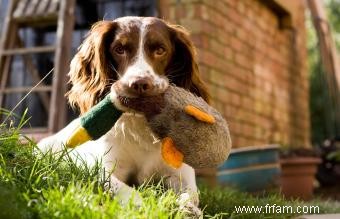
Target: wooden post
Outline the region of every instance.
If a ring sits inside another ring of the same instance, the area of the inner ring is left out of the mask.
[[[51,100],[49,120],[49,132],[55,132],[62,128],[65,124],[66,116],[66,101],[64,96],[66,91],[67,84],[67,80],[66,75],[69,69],[69,64],[71,50],[72,34],[74,23],[75,4],[75,0],[61,0],[58,18],[58,22],[56,50],[54,64],[55,62],[54,69],[53,86],[53,90]]]
[[[12,58],[12,56],[4,56],[0,50],[0,107],[2,107],[4,98],[4,94],[3,89],[5,89],[9,76],[11,68]],[[8,41],[6,41],[9,48],[13,47],[15,43],[15,36],[17,29],[16,25],[12,25],[9,30],[7,34],[10,36]],[[0,49],[1,51],[1,47]]]
[[[16,4],[17,0],[10,0],[9,4],[8,5],[8,9],[7,9],[9,13],[6,16],[4,21],[2,33],[0,41],[0,109],[2,106],[4,97],[4,93],[1,90],[5,88],[9,73],[12,59],[12,57],[4,56],[4,50],[7,48],[11,48],[14,46],[15,40],[15,34],[17,30],[17,25],[13,24],[11,17]]]
[[[0,78],[1,78],[4,60],[6,57],[3,56],[3,54],[4,50],[8,47],[8,43],[11,30],[12,28],[13,30],[13,25],[11,21],[11,13],[14,9],[15,2],[12,0],[11,0],[8,5],[7,12],[8,10],[7,16],[6,16],[3,24],[2,33],[0,40]]]

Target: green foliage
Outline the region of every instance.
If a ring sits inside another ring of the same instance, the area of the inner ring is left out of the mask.
[[[340,151],[334,151],[330,153],[327,155],[327,160],[338,162],[340,162]]]
[[[0,184],[0,189],[1,193],[0,198],[0,218],[15,219],[19,219],[32,218],[33,214],[27,206],[26,202],[23,200],[19,190],[14,186],[9,185],[2,182]]]
[[[328,16],[331,26],[333,30],[333,36],[338,50],[340,50],[340,1],[338,0],[328,0],[326,1]]]
[[[331,101],[324,75],[325,73],[322,67],[321,61],[318,59],[310,68],[310,103],[312,135],[312,142],[316,143],[320,143],[326,139],[334,138],[336,134],[335,119],[334,108]]]
[[[323,140],[333,138],[340,133],[337,133],[337,126],[335,118],[335,109],[332,103],[328,90],[325,75],[326,74],[322,66],[317,36],[310,17],[308,17],[306,25],[307,29],[307,35],[308,39],[307,43],[308,53],[308,60],[310,72],[310,104],[312,136],[312,142],[320,144]],[[340,0],[327,0],[325,3],[332,32],[332,34],[338,49],[340,49]]]

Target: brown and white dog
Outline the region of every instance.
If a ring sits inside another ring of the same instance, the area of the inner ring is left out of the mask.
[[[199,76],[195,55],[195,49],[186,30],[179,26],[171,25],[159,19],[151,17],[124,17],[111,21],[101,21],[93,25],[92,29],[71,62],[69,76],[73,88],[66,94],[71,105],[79,108],[82,114],[86,112],[99,101],[109,92],[117,92],[111,88],[114,83],[118,83],[120,88],[118,93],[112,95],[116,96],[135,97],[156,95],[164,92],[170,83],[186,89],[208,101],[208,94]],[[195,211],[198,204],[198,196],[194,169],[185,163],[178,169],[170,168],[162,159],[160,149],[160,142],[147,125],[143,115],[133,113],[119,104],[119,99],[115,99],[116,106],[125,112],[110,131],[98,140],[88,142],[78,147],[70,153],[75,157],[80,156],[90,165],[98,158],[103,160],[103,165],[107,171],[114,169],[111,179],[111,190],[122,197],[123,201],[128,199],[133,191],[131,185],[140,185],[151,177],[165,180],[166,184],[180,194],[180,201],[183,205]],[[78,118],[56,134],[41,141],[38,145],[42,151],[50,150],[57,151],[62,149],[63,145],[79,122]]]

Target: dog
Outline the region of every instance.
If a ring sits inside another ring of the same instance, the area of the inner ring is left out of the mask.
[[[185,163],[178,169],[174,169],[165,164],[161,156],[161,143],[148,127],[144,116],[130,111],[119,103],[119,96],[135,98],[162,94],[170,84],[174,84],[187,90],[208,101],[209,97],[206,87],[200,77],[195,54],[195,48],[186,30],[181,26],[169,24],[160,19],[152,17],[123,17],[110,21],[100,21],[94,24],[86,38],[71,61],[69,75],[72,87],[66,95],[71,106],[78,108],[81,114],[85,113],[108,93],[113,91],[114,103],[124,113],[111,130],[98,140],[85,143],[70,152],[74,157],[79,156],[91,165],[99,158],[103,158],[103,166],[110,174],[110,190],[124,201],[128,201],[134,190],[132,185],[140,185],[152,177],[158,179],[163,179],[164,183],[179,194],[179,202],[182,207],[194,212],[199,212],[198,206],[199,202],[194,169]],[[66,127],[54,135],[40,141],[37,146],[43,151],[51,150],[56,151],[61,150],[68,137],[79,123],[79,119],[75,119]],[[119,93],[112,88],[113,84],[119,84]]]

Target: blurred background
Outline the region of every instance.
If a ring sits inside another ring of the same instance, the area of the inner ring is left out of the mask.
[[[37,82],[47,75],[46,79],[31,93],[15,111],[20,116],[27,107],[30,120],[24,131],[39,136],[52,133],[63,127],[79,113],[72,111],[65,101],[63,95],[68,88],[66,76],[70,60],[93,23],[99,20],[111,20],[125,15],[148,16],[156,16],[183,26],[189,30],[197,51],[201,76],[207,84],[212,97],[212,103],[225,117],[229,124],[234,148],[238,148],[277,145],[295,148],[318,148],[323,151],[331,147],[331,151],[339,152],[340,122],[339,79],[340,70],[337,53],[340,49],[340,0],[237,0],[210,1],[200,0],[88,0],[75,1],[50,0],[0,0],[0,31],[1,35],[0,54],[0,107],[11,110]],[[54,73],[48,73],[54,66]],[[340,160],[340,153],[334,155]],[[336,174],[340,175],[339,167]]]

